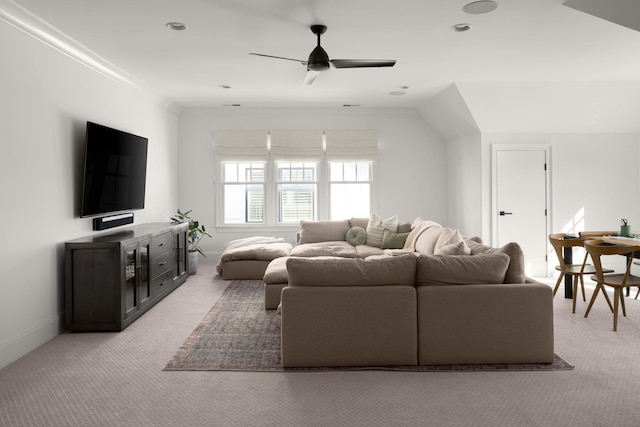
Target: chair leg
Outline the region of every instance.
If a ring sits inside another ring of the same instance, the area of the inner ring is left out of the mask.
[[[580,278],[582,294],[583,298],[583,301],[586,302],[585,290],[584,283],[583,275],[582,274],[578,277]]]
[[[635,298],[637,301],[639,294],[640,296],[640,287],[638,287],[638,290],[636,295]]]
[[[623,316],[626,317],[626,310],[624,296],[624,292],[621,290],[620,289],[619,295],[621,303],[622,308]]]
[[[562,280],[565,274],[563,273],[565,272],[561,272],[556,284],[554,288],[553,295],[554,298],[558,290]]]
[[[578,278],[574,276],[573,284],[572,303],[572,313],[576,314],[575,313],[576,305],[578,286]]]
[[[593,294],[586,311],[584,317],[587,318],[589,313],[596,298],[598,293],[602,288],[602,284],[601,283],[597,283],[596,287]]]
[[[612,304],[609,298],[608,294],[605,289],[603,285],[602,287],[602,291],[607,302],[612,313],[614,309]]]
[[[615,287],[614,292],[614,300],[613,321],[613,331],[617,331],[618,310],[618,307],[620,299],[620,289]]]

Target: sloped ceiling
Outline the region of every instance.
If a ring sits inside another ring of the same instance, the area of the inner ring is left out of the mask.
[[[497,0],[498,8],[490,13],[476,15],[464,13],[463,6],[473,0],[105,0],[0,0],[0,19],[17,26],[92,64],[104,64],[155,92],[169,103],[179,106],[220,106],[239,103],[244,107],[340,107],[345,104],[390,108],[417,107],[452,84],[473,83],[553,82],[614,82],[639,81],[640,70],[640,33],[563,5],[563,0]],[[254,52],[305,60],[316,42],[308,26],[317,23],[328,25],[328,31],[322,37],[322,44],[332,58],[366,58],[397,59],[396,67],[379,69],[330,70],[320,75],[312,86],[302,86],[306,69],[300,63],[248,55]],[[171,21],[185,22],[188,31],[169,31],[164,24]],[[473,28],[466,32],[454,32],[451,26],[468,22]],[[621,0],[599,0],[608,7]],[[407,92],[402,96],[389,95],[398,91]],[[55,38],[64,40],[62,44],[52,43]]]
[[[626,27],[640,32],[640,1],[636,0],[569,0],[562,3],[566,6]]]

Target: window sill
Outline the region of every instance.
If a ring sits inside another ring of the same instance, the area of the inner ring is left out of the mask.
[[[272,225],[221,225],[215,227],[215,233],[279,233],[296,232],[299,228],[299,224],[293,225],[280,225],[276,226]]]

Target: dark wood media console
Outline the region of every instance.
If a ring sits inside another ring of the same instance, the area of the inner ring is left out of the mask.
[[[116,231],[73,240],[65,243],[65,328],[72,331],[121,331],[181,284],[187,279],[188,248],[187,243],[188,223],[149,223],[135,226]]]

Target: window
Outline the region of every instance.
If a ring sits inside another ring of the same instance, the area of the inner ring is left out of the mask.
[[[354,217],[369,217],[371,204],[370,202],[372,180],[371,167],[371,162],[338,162],[330,161],[329,166],[330,219],[338,219]]]
[[[265,162],[222,162],[223,171],[224,215],[224,224],[261,224],[265,222]]]
[[[317,178],[317,163],[283,162],[276,162],[277,180],[278,223],[297,223],[301,220],[312,220],[316,219]]]
[[[231,226],[258,225],[269,227],[280,226],[296,226],[301,220],[340,219],[355,217],[366,217],[370,215],[373,186],[373,163],[377,157],[377,134],[375,130],[220,130],[215,133],[215,156],[219,166],[219,179],[216,185],[216,226]]]

